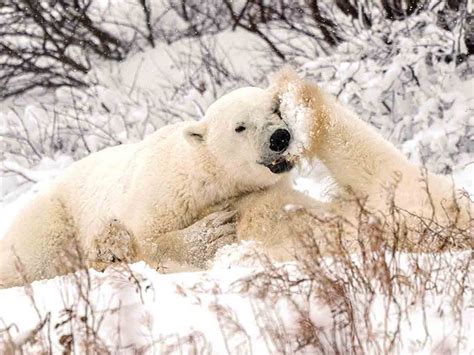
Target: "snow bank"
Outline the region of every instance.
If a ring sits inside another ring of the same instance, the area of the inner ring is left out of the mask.
[[[35,282],[29,288],[17,288],[0,291],[0,329],[9,329],[0,332],[0,351],[16,346],[28,352],[38,352],[52,349],[55,354],[69,348],[80,354],[88,349],[126,353],[141,351],[148,353],[189,352],[193,351],[219,354],[224,353],[312,353],[324,350],[331,352],[348,350],[352,343],[359,351],[378,352],[390,349],[396,353],[431,353],[462,352],[474,349],[474,342],[468,331],[473,327],[474,313],[468,293],[461,295],[456,284],[466,277],[462,268],[457,270],[451,266],[465,264],[471,257],[469,252],[439,258],[427,256],[421,260],[410,255],[397,254],[397,262],[401,265],[394,276],[405,279],[416,268],[435,265],[443,270],[437,273],[436,284],[431,284],[435,279],[419,279],[429,283],[427,292],[417,295],[415,282],[406,280],[412,286],[394,290],[391,296],[373,280],[371,293],[347,289],[345,302],[353,304],[352,322],[360,339],[347,342],[354,333],[338,297],[332,296],[333,304],[316,292],[316,288],[295,264],[284,264],[269,270],[263,266],[214,268],[208,272],[161,275],[140,262],[127,267],[108,268],[104,273],[89,271],[45,281]],[[309,332],[316,329],[320,341],[318,346],[305,344],[305,326]],[[344,272],[337,263],[327,259],[328,276]],[[460,297],[456,305],[452,305],[455,295]],[[397,340],[395,344],[388,343],[392,336]],[[333,290],[327,289],[329,296]]]

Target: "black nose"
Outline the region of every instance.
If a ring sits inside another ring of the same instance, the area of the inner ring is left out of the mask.
[[[291,136],[288,130],[284,129],[278,129],[271,135],[270,140],[270,149],[273,151],[277,152],[281,152],[288,148]]]

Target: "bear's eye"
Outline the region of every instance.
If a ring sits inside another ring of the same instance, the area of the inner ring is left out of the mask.
[[[246,127],[241,125],[235,128],[235,132],[239,133],[245,131],[246,129]]]
[[[282,119],[283,119],[281,113],[280,109],[280,105],[279,104],[275,105],[272,109],[272,113],[278,115],[279,118]]]

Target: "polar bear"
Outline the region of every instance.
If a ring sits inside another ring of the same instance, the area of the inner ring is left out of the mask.
[[[88,263],[144,260],[155,266],[164,259],[203,267],[219,246],[234,241],[235,233],[238,240],[252,239],[261,242],[263,251],[276,260],[292,260],[300,249],[300,235],[311,235],[324,255],[339,252],[340,218],[347,223],[348,251],[361,242],[352,238],[359,235],[360,200],[365,201],[364,208],[381,219],[382,235],[390,236],[394,206],[404,220],[404,233],[408,235],[406,248],[419,251],[419,228],[434,225],[440,229],[455,229],[459,232],[453,240],[444,240],[441,233],[434,236],[442,241],[431,245],[432,249],[472,247],[472,202],[457,191],[449,179],[425,172],[412,164],[391,144],[380,136],[375,130],[314,85],[303,81],[291,70],[283,70],[276,76],[268,89],[242,88],[222,97],[209,108],[203,121],[196,123],[183,123],[163,128],[140,143],[110,148],[90,156],[74,164],[45,192],[37,197],[20,215],[0,248],[0,285],[10,286],[63,273],[58,255],[68,250],[68,241],[77,241]],[[298,158],[319,159],[325,164],[342,192],[330,202],[316,201],[294,190],[288,174]],[[231,211],[222,211],[223,206],[229,207]]]
[[[234,240],[236,227],[232,224],[233,211],[217,211],[202,218],[203,212],[208,207],[251,192],[263,190],[279,182],[293,166],[287,151],[292,141],[291,132],[276,110],[273,98],[267,91],[257,88],[241,88],[221,98],[209,107],[202,121],[180,123],[162,128],[139,143],[122,145],[102,150],[74,163],[44,191],[40,193],[21,211],[0,245],[0,286],[7,287],[54,276],[97,262],[111,262],[122,259],[143,260],[155,266],[163,260],[202,266],[203,261],[211,257],[219,246]]]
[[[263,251],[276,260],[290,260],[295,258],[301,250],[301,236],[311,236],[311,243],[318,243],[317,249],[320,255],[359,250],[361,245],[368,248],[373,241],[360,241],[361,234],[368,236],[376,231],[381,239],[400,249],[412,251],[440,251],[450,249],[469,249],[474,247],[474,205],[467,194],[456,187],[451,179],[431,173],[411,163],[396,147],[386,140],[372,127],[314,84],[303,81],[293,70],[286,68],[275,75],[268,90],[279,104],[282,119],[288,123],[295,137],[301,142],[299,156],[314,162],[316,158],[325,165],[336,184],[338,192],[329,203],[315,201],[293,190],[286,179],[263,191],[250,194],[236,202],[238,239],[251,239],[261,241]],[[377,221],[377,226],[370,226],[371,221]]]

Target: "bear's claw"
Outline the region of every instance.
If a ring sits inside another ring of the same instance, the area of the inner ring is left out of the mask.
[[[218,211],[207,216],[185,229],[184,239],[187,246],[187,254],[185,257],[187,263],[201,268],[205,268],[207,263],[215,254],[217,250],[225,245],[230,244],[236,241],[236,225],[235,220],[236,211]]]

